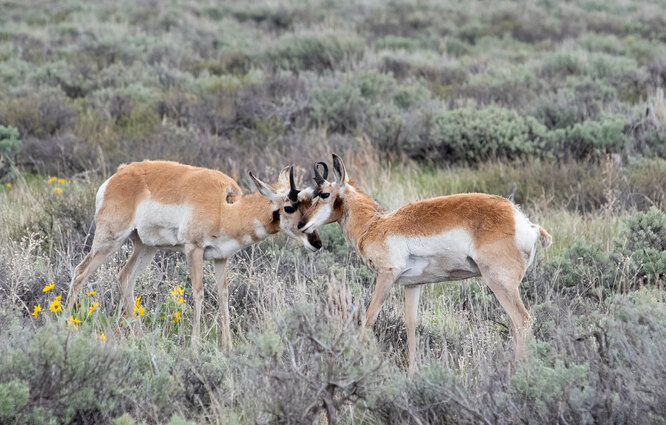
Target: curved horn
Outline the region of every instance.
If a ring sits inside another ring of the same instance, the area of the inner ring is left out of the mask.
[[[298,200],[298,195],[300,191],[296,189],[294,181],[294,167],[292,164],[290,167],[289,174],[290,190],[288,194],[288,198],[293,202],[297,202]]]
[[[317,162],[313,165],[314,175],[314,179],[317,184],[318,185],[322,185],[326,180],[328,176],[328,167],[326,163],[324,162]],[[323,168],[323,177],[319,172],[319,168],[320,164]]]

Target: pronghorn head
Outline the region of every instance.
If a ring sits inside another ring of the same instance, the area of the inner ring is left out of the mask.
[[[314,163],[314,178],[316,185],[313,190],[311,206],[303,215],[298,227],[302,232],[309,233],[315,232],[320,226],[337,221],[342,217],[343,211],[343,202],[348,184],[349,180],[342,159],[337,155],[333,153],[333,166],[335,177],[335,181],[331,182],[327,180],[328,174],[328,166],[323,162]],[[323,170],[323,176],[319,170],[320,165]]]
[[[281,172],[277,183],[273,185],[266,184],[254,176],[253,172],[248,172],[249,179],[256,188],[260,194],[272,201],[273,211],[279,215],[280,227],[287,235],[303,243],[306,249],[313,251],[319,250],[322,246],[321,240],[317,232],[312,232],[307,234],[298,229],[298,224],[300,223],[303,213],[310,208],[312,201],[312,189],[298,190],[294,184],[293,166],[285,167]]]

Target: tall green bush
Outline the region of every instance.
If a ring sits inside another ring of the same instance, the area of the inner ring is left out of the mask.
[[[475,163],[490,159],[503,158],[513,159],[530,154],[541,153],[547,129],[533,117],[521,115],[514,111],[504,108],[490,106],[479,109],[468,107],[436,113],[433,118],[427,141],[418,146],[411,147],[414,156],[438,161],[463,162]]]
[[[0,125],[0,154],[11,154],[17,151],[21,145],[21,141],[19,138],[19,132],[16,128],[11,126],[7,127]]]

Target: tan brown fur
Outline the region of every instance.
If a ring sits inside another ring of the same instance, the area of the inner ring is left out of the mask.
[[[289,190],[288,167],[283,170],[277,184],[271,186],[270,199],[258,193],[244,194],[234,180],[218,171],[165,161],[144,161],[119,166],[117,172],[98,190],[97,207],[95,218],[97,228],[91,250],[75,270],[67,301],[68,309],[73,308],[82,283],[107,257],[118,249],[129,236],[135,248],[119,276],[124,309],[128,315],[132,313],[134,282],[138,273],[149,264],[158,248],[162,247],[180,249],[185,253],[192,282],[194,305],[192,345],[196,345],[199,338],[203,288],[202,275],[204,258],[214,260],[219,294],[221,343],[227,347],[231,344],[229,329],[228,295],[226,275],[227,258],[241,248],[284,229],[293,238],[307,241],[309,248],[318,249],[313,243],[321,245],[318,236],[306,235],[297,238],[297,226],[301,213],[312,201],[305,196],[297,211],[290,215],[283,211],[283,206],[294,204],[281,195],[283,188],[285,193]],[[150,201],[143,213],[137,218],[137,210],[143,201]],[[179,214],[190,219],[185,223],[179,220]],[[255,182],[262,187],[267,186],[255,178]]]
[[[189,239],[193,241],[201,241],[204,236],[221,232],[241,242],[244,235],[252,235],[254,241],[258,240],[254,228],[254,218],[259,219],[269,235],[280,231],[279,223],[273,221],[269,200],[257,193],[242,196],[242,191],[235,181],[219,171],[164,161],[145,161],[130,164],[122,168],[109,180],[104,196],[104,203],[95,216],[104,222],[107,216],[113,217],[113,227],[125,227],[133,220],[136,209],[141,201],[148,199],[167,205],[172,204],[187,204],[193,206],[192,223]],[[228,188],[239,194],[231,205],[227,201]]]
[[[439,197],[407,204],[395,211],[387,214],[366,194],[359,190],[347,176],[342,160],[334,154],[333,159],[336,183],[320,180],[314,192],[321,194],[305,214],[299,228],[308,233],[322,224],[338,222],[348,240],[353,243],[364,260],[378,273],[372,298],[366,313],[366,326],[372,327],[391,286],[398,281],[405,282],[405,321],[407,329],[410,370],[414,368],[416,339],[415,333],[417,308],[421,285],[445,276],[451,281],[477,276],[482,276],[508,314],[516,347],[515,353],[517,360],[527,354],[526,344],[532,321],[521,300],[518,288],[525,271],[533,257],[537,233],[543,247],[550,245],[552,238],[542,227],[531,223],[510,200],[497,196],[477,193],[461,194]],[[435,241],[447,240],[450,246],[432,245]],[[444,237],[452,239],[435,239]]]

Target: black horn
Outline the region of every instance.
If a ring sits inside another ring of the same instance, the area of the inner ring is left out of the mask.
[[[288,198],[293,202],[298,202],[298,198],[299,190],[296,189],[294,181],[294,167],[293,164],[290,168],[289,172],[290,190],[288,194]]]
[[[326,180],[328,176],[328,167],[326,163],[324,162],[318,162],[313,165],[314,175],[314,179],[317,184],[318,185],[322,185]],[[319,172],[319,168],[320,164],[323,168],[323,176]]]

